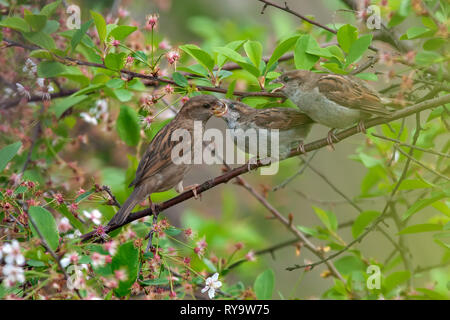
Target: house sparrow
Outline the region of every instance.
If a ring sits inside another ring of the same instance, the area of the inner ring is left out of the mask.
[[[178,140],[172,141],[172,134],[178,129],[185,129],[193,138],[194,121],[201,121],[203,128],[210,117],[216,114],[220,114],[225,107],[221,101],[213,96],[209,95],[202,95],[191,98],[186,102],[172,121],[160,130],[150,143],[147,148],[137,168],[135,179],[130,183],[129,187],[134,186],[134,190],[119,210],[107,225],[121,225],[127,218],[135,206],[152,193],[165,191],[175,186],[177,191],[181,192],[190,187],[183,188],[182,180],[192,165],[188,164],[175,164],[172,158],[172,150],[177,144],[182,143]],[[193,142],[189,145],[192,156],[192,150]]]
[[[258,137],[262,137],[267,140],[267,136],[270,136],[270,130],[279,129],[279,157],[282,159],[286,157],[294,147],[304,152],[303,142],[310,130],[314,121],[305,114],[293,109],[285,108],[278,108],[256,109],[249,106],[243,103],[226,99],[220,100],[227,105],[226,112],[215,115],[222,118],[226,121],[228,127],[231,131],[231,135],[236,145],[240,147],[237,142],[239,137],[243,133],[238,131],[240,129],[244,131],[251,129],[255,129]],[[249,153],[249,143],[245,143],[245,152]],[[271,144],[270,139],[267,145],[270,152]],[[272,155],[267,151],[267,156]],[[268,131],[260,131],[265,128]]]
[[[320,74],[305,70],[294,70],[283,73],[275,82],[284,85],[278,89],[297,105],[299,109],[310,117],[316,122],[332,128],[329,132],[327,140],[332,147],[333,138],[338,141],[333,132],[337,128],[346,128],[358,122],[359,131],[366,132],[362,121],[369,118],[373,115],[384,117],[388,117],[391,112],[387,110],[378,94],[367,86],[364,82],[355,77],[347,75],[327,74]]]

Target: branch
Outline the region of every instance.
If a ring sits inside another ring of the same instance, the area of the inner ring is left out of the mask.
[[[390,118],[384,118],[378,117],[365,121],[365,128],[369,128],[381,124],[390,122],[398,119],[403,118],[422,111],[428,109],[448,103],[450,103],[450,94],[436,98],[416,104],[410,107],[394,112]],[[221,184],[226,183],[232,179],[242,174],[246,173],[263,165],[259,160],[256,164],[246,165],[238,167],[219,176],[209,180],[198,186],[195,190],[196,194],[200,194]],[[194,197],[194,191],[190,190],[155,206],[159,213],[160,212],[175,205]],[[151,207],[143,210],[132,213],[123,224],[106,228],[105,232],[108,233],[120,227],[133,221],[153,214]],[[328,145],[326,137],[305,145],[305,151],[308,152],[322,148]],[[343,140],[358,133],[356,126],[337,133],[336,135],[339,140],[334,143],[338,143]],[[96,230],[80,236],[82,241],[86,241],[96,236]],[[293,150],[287,158],[300,155],[300,151]]]
[[[1,102],[0,103],[0,110],[3,109],[7,109],[15,106],[19,104],[24,99],[22,96],[21,98],[9,100]],[[55,93],[50,94],[51,99],[69,96],[78,91],[79,90],[62,90],[62,91]],[[42,96],[40,95],[32,95],[31,98],[26,101],[31,102],[43,101],[42,100]]]

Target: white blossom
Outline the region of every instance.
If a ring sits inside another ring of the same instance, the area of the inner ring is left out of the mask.
[[[4,282],[3,282],[6,287],[12,287],[16,282],[23,283],[25,280],[24,273],[22,267],[16,266],[9,264],[8,264],[3,267],[2,272],[5,277]]]
[[[3,246],[2,250],[5,257],[4,259],[6,264],[10,264],[11,265],[15,264],[19,265],[23,265],[25,261],[25,259],[21,252],[19,243],[17,240],[13,240],[10,244],[8,243]]]
[[[98,122],[96,118],[92,116],[89,113],[83,112],[79,114],[81,115],[80,116],[84,121],[93,125],[98,125]]]
[[[19,94],[27,98],[28,100],[31,99],[31,95],[29,91],[21,84],[20,83],[16,83],[17,91]]]
[[[218,277],[219,275],[220,274],[216,273],[214,275],[206,279],[205,283],[206,283],[205,287],[200,291],[204,294],[207,290],[208,291],[208,295],[210,299],[214,298],[216,289],[220,288],[222,285],[221,281],[218,281]]]
[[[100,220],[102,216],[102,215],[100,211],[96,209],[95,209],[91,212],[89,212],[85,210],[83,210],[83,214],[95,224],[98,225],[102,222]]]

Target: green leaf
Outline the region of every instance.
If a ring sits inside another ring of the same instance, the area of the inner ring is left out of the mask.
[[[417,189],[430,188],[434,187],[434,185],[429,183],[424,180],[418,179],[406,179],[404,180],[403,180],[398,188],[399,192],[401,190],[413,190]]]
[[[234,90],[236,85],[237,80],[235,78],[230,84],[227,89],[226,98],[228,99],[232,99],[234,94]]]
[[[130,91],[126,89],[117,89],[113,91],[117,99],[122,102],[126,102],[131,100],[133,96],[133,93]]]
[[[366,227],[380,215],[381,213],[377,211],[364,211],[356,218],[352,226],[352,234],[354,238],[356,238],[361,234],[362,234]]]
[[[51,34],[55,32],[59,29],[60,25],[58,21],[52,20],[47,20],[45,27],[42,29],[42,33],[43,32],[50,35]]]
[[[332,212],[323,210],[323,209],[313,206],[313,209],[315,213],[325,226],[328,230],[335,231],[337,230],[338,223],[335,214]]]
[[[196,60],[204,67],[208,70],[212,71],[214,67],[214,61],[212,57],[208,53],[197,46],[192,44],[187,44],[179,47],[182,50],[188,54]]]
[[[430,51],[437,50],[444,44],[446,43],[446,40],[442,38],[434,38],[426,41],[423,45],[424,50]]]
[[[440,224],[416,224],[418,225],[413,225],[405,228],[398,233],[399,234],[406,234],[419,233],[426,232],[441,231],[444,227]]]
[[[46,15],[32,14],[25,14],[24,17],[25,21],[26,20],[33,30],[34,31],[41,31],[45,26],[47,21],[47,17]]]
[[[430,197],[432,198],[424,199],[420,199],[410,206],[407,211],[403,214],[402,219],[402,220],[406,220],[407,219],[414,214],[424,208],[446,197],[445,193],[441,192],[440,192]]]
[[[353,272],[358,271],[364,272],[366,269],[366,264],[359,258],[355,256],[351,255],[340,258],[334,262],[335,266],[339,272],[345,275],[349,275]]]
[[[419,26],[415,26],[410,28],[409,28],[406,33],[407,39],[412,40],[410,39],[415,39],[419,38],[426,37],[434,33],[433,31],[427,28]]]
[[[91,190],[93,189],[89,190],[80,195],[75,199],[75,203],[79,203],[90,196],[92,194],[96,191],[95,190]]]
[[[53,207],[65,217],[68,219],[72,226],[73,226],[77,229],[82,233],[86,233],[86,228],[82,222],[76,218],[73,214],[67,207],[64,203],[60,205],[52,205],[52,207]]]
[[[124,86],[125,82],[125,81],[119,78],[115,78],[110,80],[106,83],[106,87],[114,89],[122,88]]]
[[[256,279],[254,283],[254,289],[257,299],[264,300],[268,300],[272,298],[273,291],[274,287],[274,274],[273,270],[269,269],[267,269],[267,270],[259,274]]]
[[[92,19],[82,24],[84,25],[81,25],[80,29],[77,29],[73,36],[71,40],[71,51],[74,52],[76,48],[81,41],[83,37],[86,33],[89,28],[93,22],[93,19]]]
[[[372,36],[373,35],[370,34],[362,36],[353,43],[350,48],[346,60],[346,64],[347,66],[351,64],[352,63],[357,62],[363,55],[370,45],[372,40]]]
[[[73,106],[87,99],[89,97],[86,95],[81,95],[77,96],[71,96],[61,99],[55,100],[57,101],[50,109],[58,118],[68,109]]]
[[[18,31],[25,32],[29,32],[30,30],[29,24],[22,18],[18,17],[7,17],[7,18],[1,21],[0,22],[0,26],[10,28]]]
[[[104,62],[106,67],[110,69],[118,71],[119,70],[123,68],[126,62],[125,60],[126,54],[127,53],[122,52],[120,53],[110,53],[105,57],[105,61]]]
[[[28,55],[31,57],[37,58],[38,59],[49,60],[53,59],[53,58],[49,51],[41,49],[37,49],[39,50],[34,50]]]
[[[118,249],[116,254],[112,257],[111,267],[113,271],[120,270],[126,271],[127,276],[127,280],[119,282],[119,287],[113,290],[116,296],[122,297],[128,294],[132,285],[133,285],[137,278],[139,267],[139,253],[138,249],[134,247],[134,243],[132,240],[121,245]]]
[[[260,73],[260,70],[252,64],[248,63],[247,60],[238,53],[235,51],[229,48],[225,47],[216,47],[214,50],[219,53],[225,56],[229,59],[236,63],[242,68],[250,73],[256,77],[259,77]]]
[[[59,235],[55,219],[49,211],[42,207],[32,206],[29,209],[29,216],[35,224],[36,226],[51,249],[54,251],[58,248],[59,242]],[[30,227],[35,237],[39,238],[39,236],[33,225],[30,222]]]
[[[435,52],[431,51],[421,51],[416,55],[415,59],[415,63],[421,66],[426,66],[438,62],[442,59],[441,55]]]
[[[244,49],[247,55],[254,65],[258,68],[259,68],[262,57],[262,47],[261,43],[257,41],[253,41],[249,40],[244,45]]]
[[[58,62],[54,61],[43,61],[38,65],[37,72],[39,77],[45,78],[49,78],[58,76],[66,72],[67,71],[66,66]]]
[[[55,49],[56,47],[55,43],[52,37],[45,33],[41,31],[37,32],[24,32],[23,35],[25,39],[34,44],[42,48],[49,50]]]
[[[382,288],[384,292],[388,293],[394,289],[395,289],[401,284],[405,282],[409,279],[411,275],[409,271],[398,271],[400,272],[395,272],[389,275],[384,281]]]
[[[279,43],[272,53],[272,55],[267,63],[266,70],[270,70],[271,67],[277,62],[280,57],[293,47],[297,40],[299,36],[300,35],[296,35],[291,37],[290,37]]]
[[[319,57],[315,55],[310,54],[306,52],[309,46],[312,37],[309,35],[304,35],[299,37],[296,43],[294,50],[294,60],[296,69],[309,70],[312,68],[319,59]]]
[[[109,34],[111,36],[115,39],[118,40],[122,41],[132,33],[137,30],[137,27],[133,26],[129,26],[123,25],[122,26],[118,26],[113,29]]]
[[[176,84],[182,87],[187,87],[188,85],[188,81],[182,74],[178,72],[174,72],[172,75],[172,77]]]
[[[2,172],[5,168],[8,162],[15,156],[22,145],[23,144],[19,141],[12,144],[6,146],[1,149],[0,150],[0,172]]]
[[[350,24],[345,24],[347,25],[341,26],[337,32],[337,39],[340,46],[346,53],[349,53],[351,47],[358,37],[358,29]]]
[[[58,1],[53,2],[46,5],[41,9],[40,14],[46,15],[48,17],[52,15],[60,4],[62,0],[58,0]]]
[[[168,235],[171,236],[175,236],[181,233],[183,231],[179,229],[172,226],[163,231]]]
[[[120,137],[127,145],[131,146],[135,146],[139,142],[140,136],[140,129],[138,116],[135,110],[127,106],[121,106],[119,115],[116,122],[116,128],[118,133]]]
[[[355,76],[361,79],[369,81],[378,81],[378,76],[376,74],[370,73],[359,73],[355,75]]]
[[[236,51],[242,47],[242,46],[245,42],[245,40],[237,40],[239,41],[234,41],[229,43],[224,46],[228,48],[229,48],[235,51]],[[223,68],[222,67],[225,63],[227,61],[227,57],[221,54],[218,54],[217,59],[217,64],[219,68]]]
[[[106,38],[106,24],[105,20],[102,15],[93,11],[90,11],[91,15],[94,20],[99,38],[101,42],[105,42]]]

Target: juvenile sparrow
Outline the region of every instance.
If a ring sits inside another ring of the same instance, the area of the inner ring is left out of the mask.
[[[384,117],[388,117],[391,113],[384,105],[379,95],[362,81],[355,77],[347,75],[327,74],[320,74],[305,70],[293,70],[284,73],[275,81],[284,85],[279,90],[298,106],[299,109],[310,117],[316,122],[332,128],[329,132],[327,140],[332,147],[333,138],[338,140],[333,133],[336,128],[346,128],[358,122],[359,131],[366,132],[362,121],[369,118],[373,115]]]
[[[177,140],[173,142],[171,138],[173,132],[178,129],[185,129],[193,138],[194,121],[200,121],[204,129],[206,123],[210,117],[217,113],[223,112],[225,106],[220,100],[210,95],[203,95],[193,97],[186,102],[173,120],[160,130],[150,143],[141,159],[137,169],[135,179],[130,183],[129,187],[134,186],[134,190],[129,197],[107,225],[121,225],[127,218],[135,206],[152,193],[165,191],[175,186],[177,191],[182,192],[190,187],[183,188],[182,181],[185,175],[193,165],[187,164],[175,164],[172,158],[172,150],[178,143],[184,143]],[[192,157],[192,150],[193,142],[189,145]]]
[[[243,103],[226,99],[220,100],[225,103],[227,107],[226,112],[217,115],[225,120],[235,144],[240,147],[237,142],[240,135],[248,129],[255,129],[258,138],[267,139],[270,135],[270,130],[278,129],[279,137],[279,155],[281,160],[287,156],[294,147],[304,152],[303,144],[303,140],[308,134],[314,121],[305,114],[293,109],[285,108],[278,108],[256,109],[249,106]],[[249,143],[245,143],[245,152],[249,153]],[[269,138],[268,147],[272,144]],[[267,156],[271,156],[271,152],[268,152]]]

